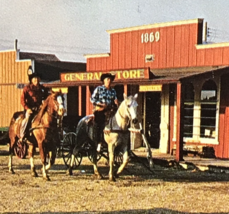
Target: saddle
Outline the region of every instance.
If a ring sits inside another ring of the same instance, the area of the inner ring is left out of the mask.
[[[13,116],[13,118],[15,121],[15,133],[17,134],[18,138],[20,138],[20,134],[22,127],[22,123],[25,118],[25,114],[22,110],[21,112],[15,112]],[[38,114],[34,113],[31,115],[31,119],[30,117],[26,127],[25,136],[28,136],[29,134],[29,129],[30,131],[32,121],[34,120],[37,115]]]

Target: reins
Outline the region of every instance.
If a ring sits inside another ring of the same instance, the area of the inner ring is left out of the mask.
[[[128,132],[130,131],[127,129],[126,130],[122,129],[113,129],[112,125],[113,127],[113,120],[115,116],[115,114],[110,120],[110,129],[111,127],[110,132],[117,133],[123,132],[121,133],[125,132],[123,133]],[[122,115],[120,111],[120,107],[117,112],[122,119],[127,121],[128,120],[127,126],[128,124],[129,126],[130,120],[130,118],[129,117],[127,118]],[[130,116],[130,115],[128,111],[128,107],[127,110],[128,113],[129,115],[127,116]]]
[[[46,111],[45,111],[40,119],[41,122],[41,120],[44,116],[47,111],[48,117],[49,116],[52,118],[56,119],[56,124],[58,124],[57,120],[58,122],[58,119],[62,118],[57,114],[55,116],[53,113],[57,113],[55,111],[52,113],[50,111],[50,107],[48,105],[46,110]],[[35,127],[29,129],[30,133],[31,132],[36,129],[55,129],[55,127],[49,127],[43,126],[39,126],[40,124],[39,122],[39,125]],[[58,106],[54,101],[55,106],[57,109],[58,112]],[[38,114],[36,116],[40,113],[38,111]]]

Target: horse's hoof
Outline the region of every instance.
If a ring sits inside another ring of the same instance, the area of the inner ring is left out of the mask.
[[[46,181],[50,181],[52,180],[48,177],[50,176],[47,176],[42,178]]]
[[[114,173],[114,177],[119,178],[119,175],[117,169]]]
[[[95,175],[97,179],[102,180],[104,177],[102,175],[98,174],[99,175]]]
[[[8,171],[10,172],[8,173],[15,174],[14,170],[12,169]]]
[[[66,175],[72,176],[73,174],[72,170],[67,170],[66,173]]]
[[[116,182],[116,181],[115,177],[111,176],[113,177],[109,177],[109,181],[112,182]]]
[[[31,173],[32,177],[38,177],[38,176],[37,172],[33,172]]]

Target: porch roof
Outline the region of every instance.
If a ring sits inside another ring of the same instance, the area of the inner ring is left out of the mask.
[[[163,84],[176,83],[184,79],[190,78],[194,78],[193,77],[216,72],[220,71],[224,71],[229,70],[225,68],[229,68],[228,66],[210,66],[208,67],[188,67],[184,68],[158,69],[151,69],[150,72],[152,73],[153,77],[153,78],[149,80],[151,82],[155,84],[158,83]]]
[[[197,76],[208,74],[216,72],[229,72],[229,66],[211,66],[205,67],[207,66],[203,67],[193,67],[177,68],[155,69],[150,69],[150,77],[149,79],[141,80],[133,80],[128,82],[126,81],[122,81],[116,82],[114,81],[113,85],[123,84],[125,83],[134,85],[139,84],[143,85],[152,84],[170,84],[179,82],[185,79],[191,78],[195,78]],[[48,87],[65,87],[78,86],[82,86],[93,85],[93,86],[101,84],[100,82],[96,81],[97,82],[87,81],[81,82],[77,81],[65,82],[60,82],[60,80],[57,81],[44,83],[46,84],[43,84]]]

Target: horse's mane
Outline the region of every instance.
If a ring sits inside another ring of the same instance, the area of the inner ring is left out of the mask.
[[[50,97],[52,95],[49,95],[43,103],[41,108],[40,109],[38,113],[34,119],[34,121],[38,122],[39,124],[41,120],[41,119],[44,114],[45,110],[46,111]]]

